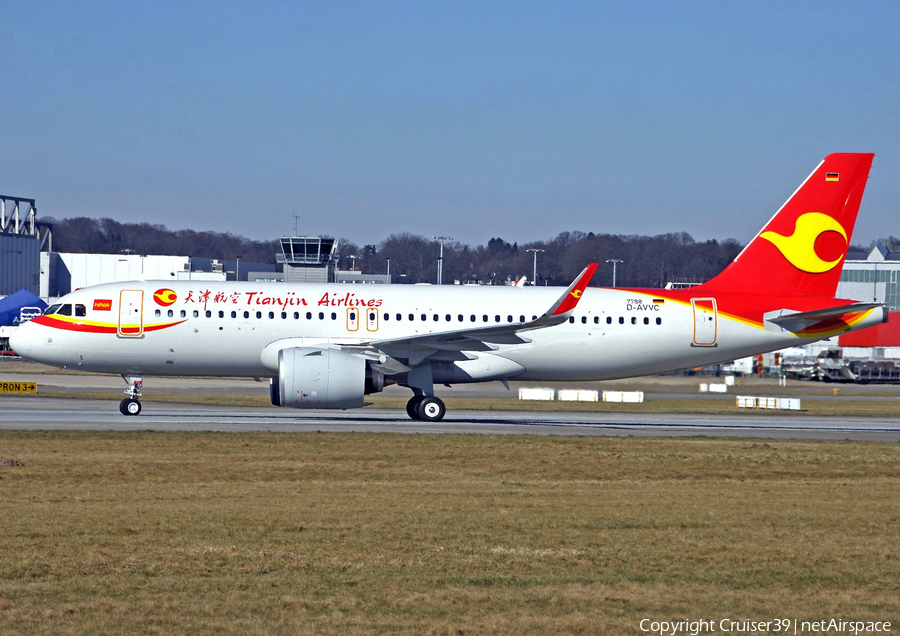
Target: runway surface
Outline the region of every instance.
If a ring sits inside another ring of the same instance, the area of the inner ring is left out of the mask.
[[[17,430],[174,431],[208,431],[241,432],[264,431],[301,433],[328,432],[351,432],[426,434],[517,434],[550,435],[715,436],[841,440],[900,441],[900,418],[827,418],[793,414],[789,415],[741,414],[732,416],[648,414],[505,412],[497,411],[450,411],[441,423],[426,424],[409,420],[404,411],[366,408],[349,411],[300,411],[283,409],[227,407],[146,403],[141,415],[135,417],[119,415],[117,401],[71,400],[26,396],[0,399],[0,429]]]

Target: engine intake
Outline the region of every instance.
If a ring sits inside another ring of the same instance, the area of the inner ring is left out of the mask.
[[[271,387],[272,403],[278,406],[297,408],[347,409],[364,406],[364,396],[366,392],[366,360],[360,356],[330,349],[290,348],[281,350],[278,354],[278,377],[273,379]]]

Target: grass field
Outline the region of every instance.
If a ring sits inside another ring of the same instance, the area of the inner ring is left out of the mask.
[[[638,634],[639,619],[846,619],[900,622],[900,444],[840,442],[430,435],[0,432],[0,467],[3,548],[0,552],[0,633],[503,634],[585,633]]]

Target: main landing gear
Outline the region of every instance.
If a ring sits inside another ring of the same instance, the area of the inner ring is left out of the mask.
[[[421,395],[414,395],[408,402],[406,406],[407,413],[411,419],[427,422],[436,422],[441,420],[444,416],[446,412],[446,408],[443,402],[438,397]]]
[[[129,384],[129,388],[123,392],[128,396],[120,402],[119,409],[123,415],[136,416],[141,412],[142,406],[139,399],[142,395],[141,391],[142,387],[142,378],[138,376],[130,376],[127,380],[124,374],[122,378]]]

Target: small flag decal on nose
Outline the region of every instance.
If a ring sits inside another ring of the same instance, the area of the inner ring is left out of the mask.
[[[830,181],[837,182],[839,181],[839,173],[826,173],[825,178],[826,181]]]

